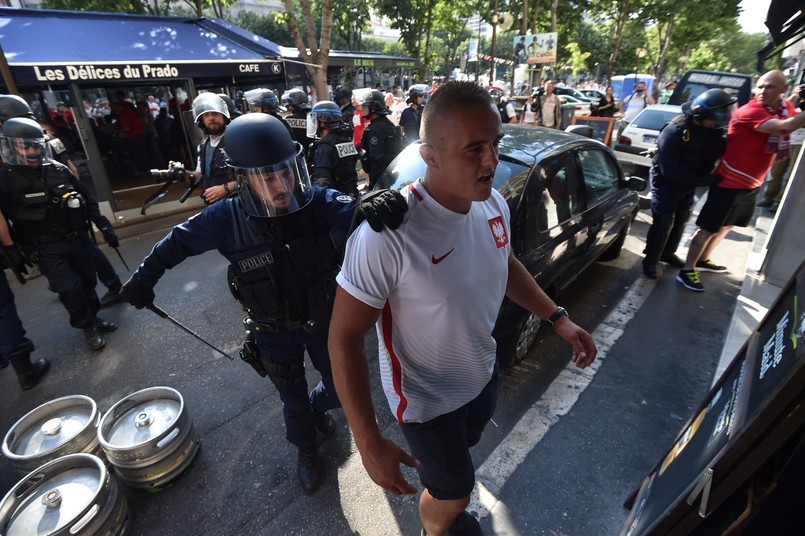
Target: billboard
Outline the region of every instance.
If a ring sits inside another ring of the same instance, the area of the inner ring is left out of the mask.
[[[557,56],[558,32],[550,32],[531,35],[519,36],[514,36],[514,60],[515,64],[528,64],[551,63],[556,61]]]
[[[468,56],[467,61],[478,61],[478,40],[470,40],[468,46]]]

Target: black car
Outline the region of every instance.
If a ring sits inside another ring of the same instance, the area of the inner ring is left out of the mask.
[[[500,144],[500,158],[493,184],[508,202],[511,214],[511,242],[513,252],[546,292],[553,297],[594,261],[612,260],[618,257],[638,209],[637,191],[645,190],[646,180],[636,177],[626,178],[612,151],[596,140],[565,132],[528,126],[503,125],[504,136]],[[502,367],[510,366],[523,358],[535,340],[541,320],[507,299],[502,305],[493,334],[498,342],[498,359]],[[387,168],[376,187],[401,189],[425,174],[425,165],[418,152],[419,143],[408,146]]]

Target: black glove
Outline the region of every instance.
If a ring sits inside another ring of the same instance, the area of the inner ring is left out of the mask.
[[[153,288],[132,277],[122,287],[119,295],[121,300],[127,302],[139,310],[153,303],[155,296]]]
[[[318,176],[320,177],[315,177],[315,184],[318,186],[326,188],[334,188],[334,185],[330,177]]]
[[[11,245],[9,246],[2,246],[5,253],[9,261],[19,273],[27,275],[28,273],[27,266],[32,266],[32,264],[17,245]]]
[[[101,232],[103,235],[105,240],[110,247],[114,248],[118,248],[120,244],[117,236],[114,230],[111,226],[101,228]]]
[[[385,226],[392,230],[397,228],[402,223],[404,215],[408,208],[407,200],[397,191],[385,189],[371,192],[361,196],[356,207],[350,232],[354,231],[361,222],[366,220],[375,232],[381,232]]]
[[[701,177],[699,182],[699,186],[711,186],[716,184],[721,181],[722,177],[720,174],[709,174]]]

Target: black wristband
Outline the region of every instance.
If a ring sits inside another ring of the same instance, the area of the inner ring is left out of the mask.
[[[557,309],[546,321],[552,326],[561,318],[565,316],[569,317],[567,310],[562,307],[558,307]]]

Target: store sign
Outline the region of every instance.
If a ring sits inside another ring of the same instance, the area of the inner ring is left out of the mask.
[[[257,61],[253,62],[143,63],[111,64],[64,64],[27,66],[11,65],[13,76],[18,84],[35,83],[129,81],[153,81],[186,78],[220,76],[241,76],[276,75],[282,72],[282,62]]]

